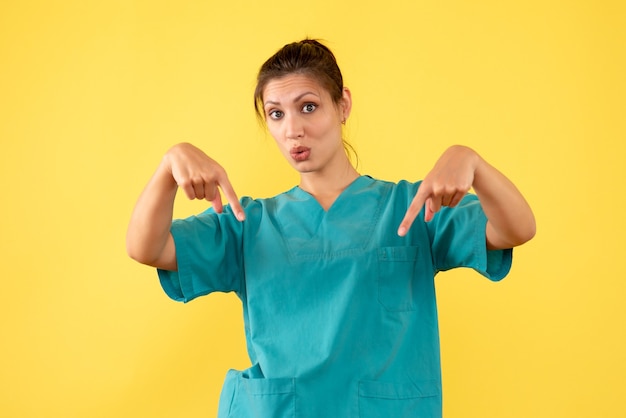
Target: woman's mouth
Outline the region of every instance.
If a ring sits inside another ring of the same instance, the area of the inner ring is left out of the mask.
[[[305,161],[309,158],[311,150],[307,147],[301,146],[297,146],[299,147],[295,147],[290,150],[290,154],[293,160],[297,162]]]

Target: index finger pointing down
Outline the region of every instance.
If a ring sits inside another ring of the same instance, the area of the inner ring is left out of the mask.
[[[423,188],[420,188],[416,194],[407,210],[405,215],[399,227],[397,232],[399,236],[405,236],[412,224],[424,205],[426,198],[426,193],[421,193]]]
[[[234,190],[226,175],[220,182],[219,185],[222,190],[234,213],[236,217],[239,221],[245,220],[245,213]]]

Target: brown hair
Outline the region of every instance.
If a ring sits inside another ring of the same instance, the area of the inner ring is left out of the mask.
[[[339,104],[343,96],[343,78],[334,55],[330,49],[316,40],[306,39],[301,41],[287,44],[266,61],[260,68],[257,78],[257,84],[254,95],[255,109],[258,117],[264,121],[263,100],[263,91],[270,80],[293,74],[301,74],[311,77],[322,85],[329,93],[335,104]]]

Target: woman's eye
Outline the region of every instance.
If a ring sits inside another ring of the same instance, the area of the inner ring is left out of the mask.
[[[275,120],[279,119],[283,116],[283,112],[278,110],[276,110],[269,112],[270,119],[271,118]]]
[[[311,103],[306,103],[302,109],[302,111],[305,113],[310,113],[314,111],[317,107],[315,104]]]

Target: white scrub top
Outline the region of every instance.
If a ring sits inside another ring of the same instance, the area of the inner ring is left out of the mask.
[[[235,292],[242,301],[247,345],[252,367],[246,370],[228,372],[220,399],[218,418],[310,418],[315,417],[352,418],[441,418],[442,408],[440,355],[434,277],[437,272],[457,267],[470,267],[493,281],[501,280],[511,268],[512,250],[487,251],[485,237],[486,217],[476,197],[468,194],[456,208],[443,208],[430,223],[424,222],[422,211],[405,237],[397,236],[397,229],[420,184],[403,181],[397,184],[360,176],[343,192],[326,212],[312,196],[298,187],[270,199],[241,199],[247,219],[240,224],[228,207],[222,215],[210,209],[199,215],[173,222],[172,231],[176,247],[178,272],[158,270],[162,287],[171,298],[185,302],[214,291]]]

